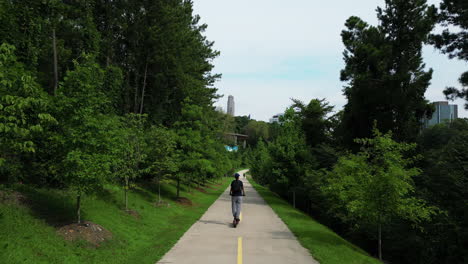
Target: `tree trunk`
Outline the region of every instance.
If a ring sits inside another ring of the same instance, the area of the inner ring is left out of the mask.
[[[135,78],[135,85],[134,90],[135,88],[134,95],[134,111],[133,111],[136,115],[138,108],[138,87],[139,79],[139,75],[140,74],[136,73]]]
[[[159,177],[158,180],[158,195],[159,199],[158,204],[162,203],[161,202],[161,187],[160,189],[161,185],[160,187],[161,183],[161,179]]]
[[[177,198],[181,197],[179,196],[180,194],[180,177],[178,177],[177,180]]]
[[[378,228],[378,252],[379,260],[382,261],[382,246],[381,229],[381,223],[379,223]]]
[[[145,66],[145,70],[143,83],[142,90],[141,100],[140,109],[139,113],[142,114],[143,112],[144,101],[145,91],[147,76],[147,69],[148,65],[146,62]]]
[[[77,223],[80,224],[81,222],[81,211],[80,213],[81,205],[81,194],[78,194],[77,197]]]
[[[57,93],[58,85],[58,64],[57,55],[56,38],[55,29],[56,28],[52,29],[52,36],[53,54],[53,59],[54,77],[54,97]]]
[[[296,192],[297,191],[293,190],[293,207],[296,208]]]
[[[126,178],[125,181],[125,186],[124,190],[125,196],[125,210],[128,211],[128,178]]]

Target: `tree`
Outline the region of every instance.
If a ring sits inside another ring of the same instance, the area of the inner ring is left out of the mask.
[[[378,129],[384,132],[392,130],[396,139],[400,141],[410,141],[414,140],[419,131],[422,117],[431,113],[431,109],[424,95],[432,75],[432,70],[424,71],[425,66],[422,59],[422,46],[434,26],[435,20],[435,7],[427,5],[425,0],[385,0],[386,8],[377,8],[377,14],[380,24],[376,27],[369,25],[357,17],[350,17],[345,24],[347,29],[342,31],[342,39],[345,46],[344,57],[345,67],[341,72],[341,80],[347,82],[343,92],[348,101],[344,108],[343,123],[345,133],[345,141],[349,146],[354,144],[353,138],[367,138],[371,136],[374,120],[377,120]]]
[[[268,141],[270,138],[270,134],[269,127],[268,123],[262,121],[250,120],[245,128],[245,133],[248,137],[248,141],[249,145],[254,146],[262,139]]]
[[[176,162],[175,150],[176,146],[176,135],[173,130],[162,127],[152,126],[145,132],[146,146],[146,152],[147,158],[145,162],[146,164],[146,172],[153,176],[157,180],[158,186],[158,203],[161,203],[161,193],[160,189],[161,185],[161,181],[174,175],[178,169]]]
[[[341,157],[338,162],[328,174],[326,184],[322,189],[327,196],[333,197],[337,204],[335,210],[340,210],[339,216],[344,220],[360,224],[370,224],[378,228],[378,256],[382,261],[382,228],[395,217],[407,219],[417,224],[424,220],[428,220],[435,211],[434,207],[427,206],[425,201],[413,196],[414,190],[413,178],[421,173],[419,169],[411,166],[415,158],[405,158],[404,154],[414,149],[416,144],[398,143],[392,140],[392,133],[382,134],[375,128],[373,138],[355,140],[363,146],[359,153]]]
[[[263,140],[259,140],[257,146],[252,150],[251,157],[249,161],[249,165],[250,171],[256,182],[260,184],[266,185],[270,184],[272,179],[271,174],[272,169],[271,158],[269,151]]]
[[[439,124],[426,129],[418,136],[418,152],[423,156],[418,166],[423,170],[422,174],[415,179],[417,190],[422,197],[445,212],[431,221],[427,226],[426,233],[421,235],[421,241],[428,241],[422,246],[421,255],[432,256],[434,263],[463,263],[466,258],[466,250],[464,245],[468,242],[468,193],[468,174],[466,170],[468,163],[468,154],[465,150],[468,146],[468,119],[458,119],[451,123]]]
[[[442,33],[431,35],[431,42],[434,46],[442,51],[442,53],[447,54],[451,59],[456,58],[467,61],[468,59],[468,2],[461,0],[443,0],[440,5],[439,22],[441,26],[445,27]],[[463,73],[459,79],[462,88],[458,89],[454,87],[447,87],[444,91],[444,93],[448,99],[452,100],[456,98],[464,98],[467,102],[464,107],[468,110],[468,89],[466,88],[468,85],[468,71]]]
[[[293,100],[294,104],[292,106],[298,109],[302,120],[302,128],[304,132],[309,146],[314,147],[318,146],[318,145],[330,142],[331,136],[331,132],[332,124],[331,119],[334,116],[327,116],[333,111],[333,106],[331,106],[323,99],[313,99],[306,105],[302,102],[298,100]]]
[[[236,116],[234,117],[235,121],[235,133],[239,133],[241,134],[245,133],[245,128],[249,122],[250,120],[250,116]]]
[[[272,162],[272,167],[270,176],[272,188],[279,188],[288,192],[292,193],[292,204],[296,208],[296,195],[299,191],[303,195],[303,185],[304,179],[310,172],[313,161],[306,143],[305,135],[301,128],[302,122],[300,114],[291,106],[286,111],[283,117],[281,127],[279,134],[274,141],[269,144],[268,147]]]
[[[120,123],[118,117],[106,114],[109,110],[109,100],[103,91],[105,76],[105,72],[94,60],[92,56],[83,54],[82,62],[75,61],[75,70],[67,72],[63,82],[59,87],[56,99],[56,111],[61,114],[56,117],[61,125],[60,139],[64,158],[62,162],[61,173],[65,178],[64,183],[76,193],[77,203],[77,222],[81,223],[81,199],[84,194],[92,193],[100,189],[109,178],[111,174],[110,170],[113,160],[113,139],[112,132],[117,130]]]
[[[0,147],[0,176],[10,183],[19,178],[22,173],[20,156],[30,153],[35,153],[37,147],[35,143],[38,137],[43,134],[48,125],[55,124],[56,120],[50,113],[49,109],[50,105],[47,95],[43,92],[33,76],[32,73],[24,69],[24,65],[18,62],[14,54],[15,48],[7,44],[0,45]]]
[[[144,125],[146,116],[137,114],[128,114],[123,119],[123,121],[117,131],[117,134],[114,141],[116,146],[112,148],[116,151],[116,157],[114,165],[115,167],[115,174],[123,181],[125,210],[128,210],[128,190],[130,189],[132,181],[133,181],[141,175],[141,165],[147,156],[144,152],[145,147],[144,132]]]

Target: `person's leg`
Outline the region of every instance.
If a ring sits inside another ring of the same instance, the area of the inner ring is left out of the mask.
[[[236,213],[236,198],[235,196],[231,196],[232,206],[231,204],[232,208],[232,214],[235,219],[236,215],[235,217]]]
[[[241,210],[242,197],[240,196],[236,196],[235,199],[236,197],[235,208],[236,208],[235,211],[235,218],[238,219],[239,219],[240,214]]]
[[[238,215],[237,219],[241,220],[239,218],[240,216],[242,204],[242,200],[243,200],[242,196],[237,197],[239,198],[238,203],[238,208],[237,215]]]

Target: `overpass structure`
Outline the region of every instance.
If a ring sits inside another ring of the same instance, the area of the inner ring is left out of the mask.
[[[241,147],[246,148],[246,144],[248,137],[248,135],[233,133],[224,133],[224,136],[226,140],[231,142],[235,145],[239,145],[239,142],[243,146]]]

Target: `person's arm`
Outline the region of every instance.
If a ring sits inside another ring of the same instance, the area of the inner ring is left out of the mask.
[[[232,185],[231,183],[230,191],[229,195],[232,196]]]
[[[245,196],[245,192],[243,184],[242,184],[241,188],[243,196]]]

